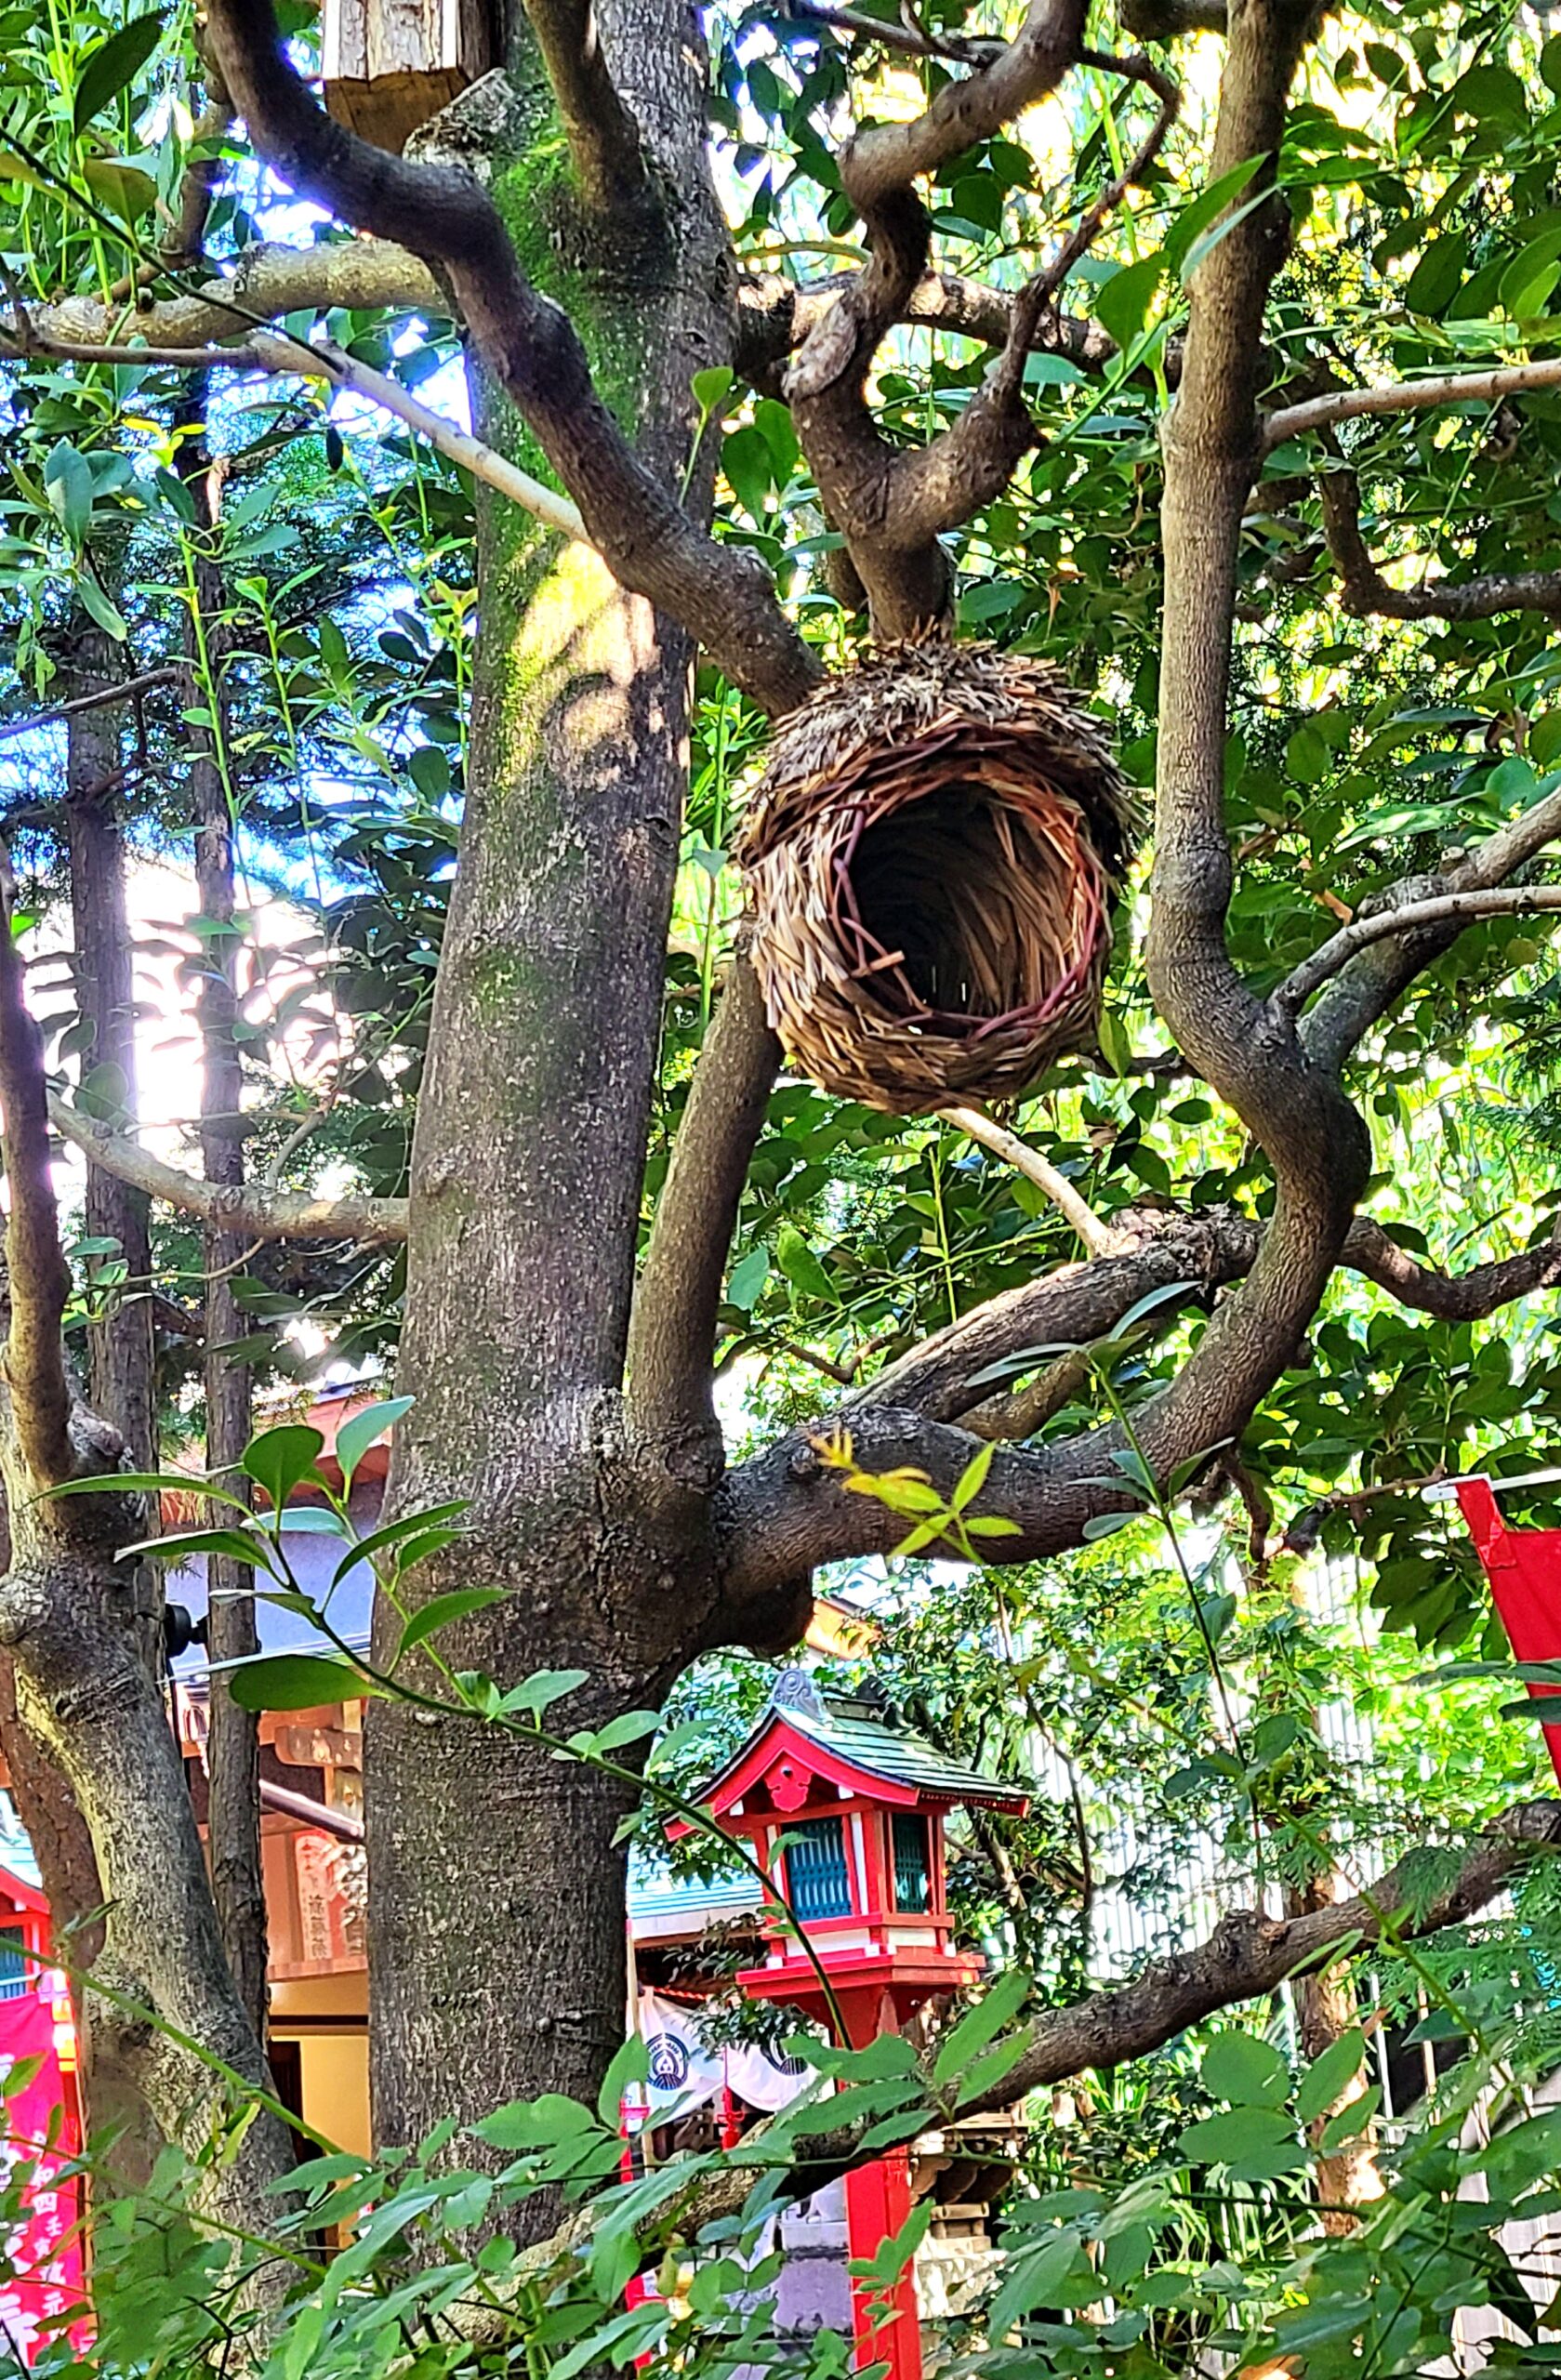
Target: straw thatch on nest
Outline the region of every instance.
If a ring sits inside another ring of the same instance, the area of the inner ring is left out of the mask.
[[[1128,859],[1133,815],[1129,787],[1111,758],[1101,725],[1043,661],[936,639],[883,649],[853,672],[834,679],[778,727],[737,847],[755,914],[753,953],[772,1023],[789,1056],[824,1088],[894,1113],[926,1112],[953,1102],[1012,1098],[1030,1087],[1060,1052],[1093,1041],[1111,938],[1111,910]]]

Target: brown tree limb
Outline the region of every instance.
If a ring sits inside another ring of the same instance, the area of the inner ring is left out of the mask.
[[[949,568],[937,539],[1000,492],[1036,435],[1023,395],[1023,366],[1041,308],[1033,294],[1014,301],[1006,339],[993,372],[957,423],[921,450],[906,454],[893,448],[871,418],[865,390],[873,357],[886,331],[902,316],[925,271],[929,218],[912,185],[995,132],[1054,87],[1079,55],[1084,31],[1083,0],[1032,0],[1020,32],[1004,50],[968,77],[944,86],[924,113],[909,124],[869,126],[854,134],[840,156],[841,184],[866,226],[872,258],[810,332],[786,376],[786,394],[827,513],[840,530],[867,595],[880,636],[909,635],[944,616],[950,595]]]
[[[404,1198],[366,1197],[320,1197],[311,1193],[277,1190],[261,1184],[228,1185],[206,1183],[156,1158],[135,1141],[77,1110],[52,1092],[48,1097],[48,1119],[56,1130],[94,1163],[150,1195],[200,1219],[259,1239],[306,1238],[354,1240],[365,1245],[397,1245],[407,1236],[407,1206]]]
[[[1276,1173],[1276,1212],[1244,1284],[1221,1308],[1179,1377],[1143,1414],[1143,1450],[1158,1475],[1241,1433],[1253,1409],[1290,1360],[1339,1256],[1369,1167],[1369,1134],[1333,1074],[1314,1064],[1289,1019],[1257,999],[1233,966],[1224,932],[1234,868],[1223,814],[1228,697],[1240,526],[1261,459],[1257,401],[1266,367],[1263,328],[1268,290],[1288,245],[1290,215],[1275,185],[1290,85],[1316,14],[1303,0],[1250,0],[1231,18],[1210,173],[1212,183],[1255,159],[1263,161],[1193,278],[1178,396],[1162,430],[1166,473],[1162,515],[1166,570],[1155,861],[1146,959],[1155,1003],[1178,1046],[1260,1141]]]
[[[972,2103],[971,2113],[1012,2104],[1031,2092],[1089,2070],[1105,2070],[1144,2056],[1220,2010],[1268,1995],[1346,1941],[1418,1940],[1460,1924],[1488,1904],[1534,1855],[1561,1844],[1561,1802],[1516,1804],[1492,1821],[1458,1872],[1428,1906],[1417,1906],[1414,1859],[1407,1859],[1360,1893],[1299,1916],[1276,1920],[1250,1911],[1232,1911],[1197,1948],[1154,1964],[1140,1977],[1038,2018],[1025,2056],[993,2091]]]
[[[1326,986],[1300,1026],[1303,1042],[1320,1064],[1340,1066],[1417,973],[1449,946],[1462,927],[1456,920],[1409,933],[1388,934],[1358,953]],[[1441,874],[1405,878],[1382,897],[1381,909],[1403,909],[1414,902],[1435,899],[1446,893],[1487,889],[1503,883],[1561,835],[1561,791],[1551,794],[1453,861]]]
[[[475,178],[462,168],[393,158],[336,125],[319,109],[286,57],[269,0],[214,0],[209,20],[213,50],[258,148],[290,186],[364,229],[440,261],[487,367],[535,435],[583,517],[589,534],[622,587],[661,606],[695,636],[732,680],[772,715],[796,707],[818,681],[821,668],[782,611],[769,573],[751,552],[718,544],[695,523],[662,481],[636,455],[596,390],[584,349],[567,315],[534,289],[521,268],[500,216]]]
[[[1263,443],[1265,454],[1291,440],[1354,419],[1384,416],[1461,403],[1496,403],[1515,395],[1561,386],[1561,357],[1482,371],[1440,375],[1415,381],[1379,384],[1330,391],[1271,413],[1263,425]]]
[[[782,1053],[765,1016],[762,992],[745,950],[734,954],[721,998],[698,1060],[660,1196],[632,1308],[628,1355],[628,1395],[631,1419],[640,1435],[654,1439],[679,1472],[710,1484],[720,1467],[721,1437],[714,1410],[711,1376],[717,1317],[734,1227]]]
[[[1532,1802],[1514,1805],[1490,1821],[1455,1875],[1428,1906],[1418,1905],[1413,1861],[1403,1861],[1360,1893],[1301,1915],[1275,1920],[1250,1911],[1232,1911],[1196,1948],[1156,1962],[1137,1977],[1037,2017],[1019,2059],[992,2087],[959,2108],[960,2116],[1007,2110],[1040,2089],[1147,2056],[1201,2020],[1273,1993],[1350,1942],[1416,1942],[1467,1921],[1490,1904],[1523,1866],[1561,1844],[1561,1802]],[[756,2125],[730,2161],[693,2179],[685,2198],[662,2213],[686,2239],[709,2223],[739,2214],[765,2168],[765,2142],[773,2119]],[[866,2161],[866,2121],[814,2135],[787,2135],[776,2159],[790,2170],[782,2195],[800,2195]],[[588,2249],[599,2215],[587,2206],[547,2239],[524,2250],[504,2289],[526,2285]],[[497,2344],[509,2334],[509,2316],[491,2302],[459,2309],[455,2327],[472,2345]],[[940,2120],[930,2100],[929,2129]]]
[[[527,0],[526,20],[535,36],[558,109],[581,200],[592,215],[621,219],[646,208],[650,188],[639,131],[619,93],[602,52],[597,13],[591,0]]]
[[[1485,574],[1459,581],[1443,576],[1426,585],[1403,589],[1392,586],[1373,561],[1360,527],[1361,496],[1355,472],[1337,467],[1322,475],[1318,486],[1326,544],[1338,575],[1342,605],[1352,616],[1381,616],[1405,621],[1434,619],[1460,622],[1484,620],[1510,611],[1532,610],[1561,618],[1561,571]]]
[[[1383,938],[1450,924],[1458,928],[1496,917],[1515,917],[1561,910],[1561,886],[1509,886],[1442,893],[1356,917],[1301,962],[1272,996],[1277,1007],[1293,1013],[1362,950]]]
[[[817,1448],[827,1434],[849,1431],[860,1470],[921,1469],[948,1495],[983,1442],[1027,1435],[1080,1390],[1091,1368],[1090,1343],[1108,1337],[1140,1299],[1184,1282],[1190,1301],[1253,1276],[1270,1247],[1274,1229],[1230,1211],[1134,1219],[1146,1232],[1136,1249],[1060,1270],[985,1302],[845,1397],[833,1414],[799,1430],[726,1474],[716,1499],[727,1594],[734,1611],[827,1561],[893,1553],[906,1532],[906,1520],[873,1499],[846,1491]],[[1000,1541],[1004,1561],[1053,1555],[1081,1542],[1086,1522],[1101,1514],[1135,1508],[1108,1460],[1115,1434],[1102,1428],[1041,1450],[1014,1449],[995,1461],[979,1509],[1016,1521],[1019,1534]],[[1561,1248],[1554,1239],[1456,1276],[1420,1263],[1374,1222],[1356,1217],[1343,1238],[1338,1260],[1413,1309],[1455,1321],[1481,1318],[1520,1297],[1561,1284]],[[1219,1315],[1178,1381],[1139,1409],[1134,1435],[1159,1476],[1201,1449],[1238,1435],[1247,1420],[1237,1396],[1221,1408],[1216,1385],[1203,1406],[1210,1435],[1186,1446],[1177,1393],[1218,1335]],[[1007,1398],[982,1376],[1001,1364],[1018,1374],[1043,1366],[1033,1389]],[[1168,1300],[1154,1314],[1158,1330],[1176,1321],[1179,1308]]]
[[[31,310],[30,321],[39,338],[50,345],[131,348],[138,339],[153,348],[185,350],[245,341],[258,323],[300,312],[415,308],[443,318],[449,305],[428,265],[409,249],[389,241],[362,238],[321,243],[308,249],[267,242],[243,252],[230,274],[211,276],[197,291],[166,299],[113,304],[75,295]]]
[[[738,285],[739,327],[735,364],[742,377],[759,386],[769,386],[790,354],[801,345],[849,283],[847,275],[800,285],[777,275],[745,274]],[[906,301],[901,319],[909,325],[940,329],[1000,349],[1009,341],[1015,294],[953,273],[927,272],[919,278]],[[1089,372],[1102,371],[1119,351],[1102,325],[1047,309],[1034,325],[1030,352],[1056,354]]]
[[[50,1165],[46,1079],[40,1034],[26,1006],[23,968],[13,932],[10,870],[7,857],[0,885],[0,1121],[9,1207],[6,1241],[8,1319],[3,1363],[14,1429],[27,1471],[39,1489],[55,1486],[72,1477],[75,1465],[70,1428],[72,1399],[63,1364],[61,1332],[72,1280],[61,1250]]]
[[[1228,28],[1225,0],[1124,0],[1120,13],[1123,29],[1136,39],[1171,41],[1201,32],[1224,33]]]

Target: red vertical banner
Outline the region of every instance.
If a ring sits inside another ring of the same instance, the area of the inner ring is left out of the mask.
[[[31,2363],[66,2314],[83,2302],[84,2281],[79,2224],[79,2182],[60,2176],[80,2149],[80,2136],[73,2093],[68,2089],[59,2056],[53,2004],[38,1992],[31,1991],[0,2005],[0,2075],[8,2079],[0,2114],[4,2121],[3,2170],[7,2184],[19,2166],[32,2168],[24,2186],[22,2219],[0,2239],[0,2343],[20,2360]],[[35,2069],[14,2090],[8,2081],[19,2065],[37,2060]]]
[[[1506,1528],[1490,1482],[1481,1476],[1457,1482],[1456,1496],[1515,1658],[1525,1663],[1561,1659],[1561,1530]],[[1561,1723],[1542,1729],[1554,1766],[1561,1778]],[[1530,1684],[1528,1695],[1541,1700],[1557,1696],[1561,1689]]]

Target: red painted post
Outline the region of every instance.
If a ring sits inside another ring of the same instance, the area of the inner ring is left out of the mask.
[[[1476,1477],[1457,1482],[1457,1501],[1491,1588],[1492,1596],[1516,1659],[1521,1662],[1561,1660],[1561,1530],[1507,1529],[1488,1479]],[[1554,1767],[1561,1778],[1561,1726],[1542,1729]],[[1550,1697],[1559,1689],[1531,1684],[1528,1690],[1533,1697]]]

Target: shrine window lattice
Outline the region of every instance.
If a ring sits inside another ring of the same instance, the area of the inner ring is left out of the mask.
[[[931,1908],[931,1878],[926,1819],[916,1814],[897,1810],[892,1817],[892,1832],[895,1907],[901,1912],[912,1914],[927,1913]]]
[[[794,1821],[786,1830],[788,1840],[787,1861],[788,1893],[796,1916],[802,1921],[849,1916],[853,1911],[843,1825],[839,1817]]]

